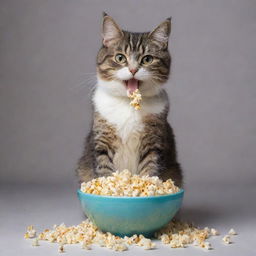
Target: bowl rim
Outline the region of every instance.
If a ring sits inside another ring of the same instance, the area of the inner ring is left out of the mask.
[[[124,196],[111,196],[99,195],[87,193],[84,192],[79,189],[77,190],[77,194],[82,195],[93,198],[100,198],[113,199],[118,200],[122,199],[137,200],[154,199],[167,198],[169,197],[174,199],[177,198],[182,197],[185,191],[183,190],[185,189],[180,188],[180,191],[177,192],[172,194],[159,195],[153,196],[134,197]]]

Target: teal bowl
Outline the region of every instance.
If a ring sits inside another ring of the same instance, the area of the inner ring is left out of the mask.
[[[181,206],[184,193],[182,188],[178,193],[160,196],[138,197],[126,197],[104,196],[84,193],[80,190],[76,191],[81,204],[82,208],[87,217],[101,230],[105,232],[110,232],[121,237],[125,236],[130,236],[134,234],[142,234],[146,237],[152,237],[155,232],[167,224],[175,215]]]

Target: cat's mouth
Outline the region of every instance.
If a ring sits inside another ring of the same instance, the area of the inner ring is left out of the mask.
[[[140,83],[140,81],[134,78],[127,80],[124,81],[127,91],[128,96],[129,95],[133,93],[136,89],[139,89]]]

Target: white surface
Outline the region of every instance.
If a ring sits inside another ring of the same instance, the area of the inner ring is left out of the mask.
[[[182,249],[172,249],[157,242],[157,249],[149,251],[145,251],[139,247],[134,247],[124,252],[114,252],[107,249],[94,246],[92,250],[88,251],[81,249],[80,245],[67,245],[65,255],[138,255],[191,255],[240,255],[247,256],[256,255],[255,243],[256,239],[255,199],[256,191],[256,187],[228,187],[222,186],[215,187],[207,186],[194,186],[190,189],[186,189],[185,198],[181,214],[182,218],[190,220],[202,227],[206,226],[215,228],[221,232],[221,236],[209,239],[215,249],[207,251],[198,248],[190,247]],[[81,222],[84,218],[75,191],[76,187],[52,186],[32,186],[20,187],[1,185],[0,190],[0,255],[17,255],[21,256],[40,255],[44,256],[59,255],[57,249],[57,245],[46,242],[40,242],[40,247],[32,247],[32,241],[23,239],[23,237],[27,225],[34,224],[38,232],[50,227],[54,224],[59,224],[64,222],[68,225],[75,225]],[[221,238],[228,232],[230,228],[234,228],[239,234],[233,237],[234,244],[226,245],[222,243]]]

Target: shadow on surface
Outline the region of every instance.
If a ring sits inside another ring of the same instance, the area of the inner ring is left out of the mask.
[[[185,206],[185,207],[181,209],[177,216],[178,219],[180,219],[188,221],[197,224],[195,225],[206,226],[210,223],[216,222],[219,219],[223,219],[223,216],[229,216],[231,215],[227,212],[215,211],[211,209],[203,208],[205,209],[198,207],[200,206]]]

